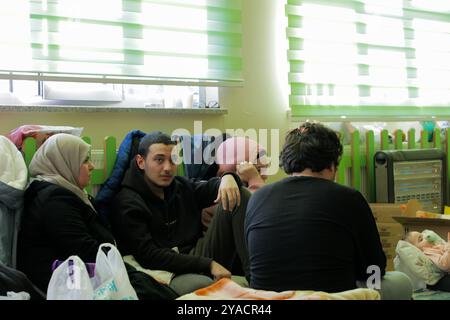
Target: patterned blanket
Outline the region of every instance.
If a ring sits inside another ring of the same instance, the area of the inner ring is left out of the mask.
[[[330,293],[306,290],[296,291],[288,291],[278,292],[262,290],[257,290],[243,287],[229,279],[224,278],[209,286],[179,297],[178,300],[233,300],[237,299],[242,300],[380,300],[380,294],[375,290],[362,288],[335,293]]]

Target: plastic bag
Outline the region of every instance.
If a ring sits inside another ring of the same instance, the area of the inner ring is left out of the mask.
[[[60,265],[52,274],[47,291],[47,300],[92,300],[94,296],[94,289],[86,269],[82,260],[77,256],[71,256]]]
[[[30,137],[34,137],[36,140],[36,147],[39,148],[45,140],[49,137],[54,134],[61,133],[65,133],[75,135],[80,137],[84,128],[65,126],[57,126],[35,125],[23,125],[17,128],[16,128],[10,132],[7,136],[16,146],[20,150],[22,150],[22,145],[25,138]]]
[[[6,296],[0,296],[0,300],[30,300],[30,294],[26,292],[23,291],[19,292],[15,292],[9,291]]]
[[[47,292],[47,300],[137,300],[138,298],[135,291],[131,285],[123,260],[118,250],[112,244],[102,244],[99,248],[96,259],[94,277],[90,278],[84,262],[77,256],[71,256],[55,269],[50,280]],[[106,255],[102,248],[110,248]]]

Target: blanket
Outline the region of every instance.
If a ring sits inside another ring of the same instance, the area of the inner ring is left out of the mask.
[[[171,281],[175,275],[171,272],[162,270],[156,270],[146,269],[141,266],[135,259],[133,255],[128,255],[123,257],[124,262],[128,263],[130,265],[136,269],[138,271],[145,273],[153,278],[158,282],[165,285],[169,285]]]
[[[376,290],[361,288],[335,293],[330,293],[308,290],[295,290],[279,292],[252,289],[242,287],[238,284],[227,278],[223,278],[209,286],[179,297],[178,300],[380,300],[380,295]]]

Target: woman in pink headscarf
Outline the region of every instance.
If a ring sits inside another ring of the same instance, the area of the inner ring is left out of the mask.
[[[264,173],[265,168],[269,165],[269,160],[266,154],[266,150],[260,146],[257,142],[246,137],[231,137],[220,144],[216,152],[216,162],[219,167],[217,172],[217,176],[221,176],[225,172],[236,172],[240,177],[242,182],[250,192],[253,192],[265,185],[265,181],[268,177]],[[217,206],[216,205],[202,210],[202,223],[207,228],[211,221]]]

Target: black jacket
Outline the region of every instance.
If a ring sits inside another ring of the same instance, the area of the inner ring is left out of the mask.
[[[209,273],[212,259],[203,257],[197,257],[188,254],[202,235],[201,209],[211,206],[216,198],[221,178],[213,178],[207,181],[194,182],[183,177],[176,177],[169,187],[164,190],[165,195],[163,200],[153,194],[142,173],[133,160],[132,164],[128,170],[122,183],[122,188],[113,201],[111,222],[114,235],[118,243],[119,249],[123,255],[133,255],[142,267],[157,270],[164,270],[179,273]],[[179,254],[171,249],[175,247],[179,248]]]
[[[386,260],[375,221],[370,208],[362,195],[357,191],[325,179],[301,176],[302,177],[289,177],[275,183],[265,186],[254,193],[250,199],[247,208],[245,226],[245,235],[249,252],[252,288],[277,291],[292,290],[312,290],[334,292],[355,289],[357,280],[363,281],[373,274],[366,269],[371,265],[378,266],[383,277],[385,271]]]
[[[18,243],[18,268],[26,274],[32,282],[45,292],[52,274],[51,265],[56,260],[64,260],[73,255],[78,255],[84,262],[95,262],[97,252],[100,244],[105,242],[114,243],[112,235],[108,227],[101,223],[97,214],[76,195],[70,191],[57,185],[48,182],[34,181],[25,192],[25,208]]]

